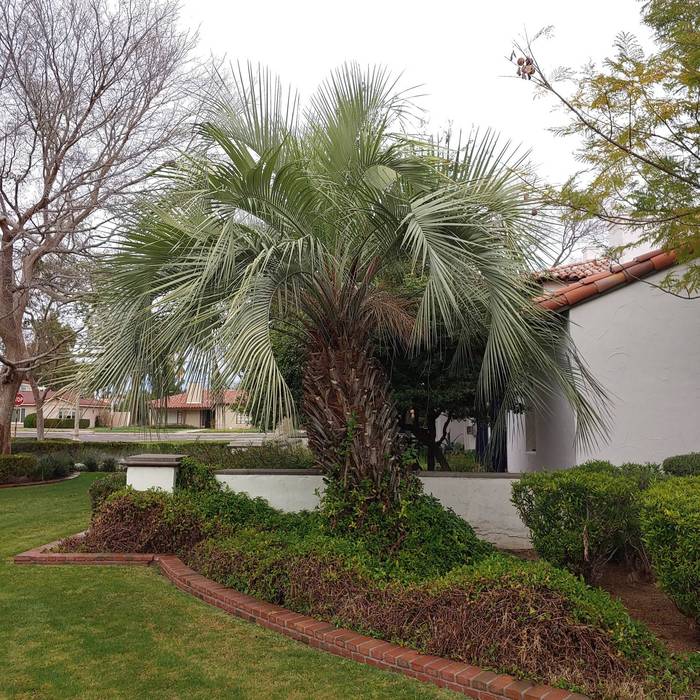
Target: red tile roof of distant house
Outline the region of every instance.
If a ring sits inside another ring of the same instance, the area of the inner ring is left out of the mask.
[[[609,264],[606,270],[585,277],[581,280],[554,290],[535,299],[542,307],[553,310],[563,310],[641,279],[652,273],[669,268],[675,264],[677,259],[675,251],[665,252],[661,250],[657,250],[638,256],[628,262],[620,264]]]
[[[48,390],[44,399],[44,403],[54,399],[63,401],[72,406],[75,406],[75,396],[67,393],[59,393],[52,390]],[[105,408],[109,406],[109,402],[103,400],[87,397],[89,398],[80,398],[80,407],[87,408]],[[35,406],[34,398],[32,391],[20,391],[17,393],[22,395],[24,400],[21,406]]]
[[[599,258],[552,267],[536,273],[536,279],[539,281],[554,280],[565,282],[575,282],[583,279],[591,275],[597,274],[608,271],[611,265],[611,261],[606,258]]]
[[[199,402],[188,402],[187,399],[191,392],[184,392],[167,397],[167,409],[213,409],[216,404],[233,404],[242,396],[242,392],[237,390],[226,390],[223,394],[223,400],[216,401],[217,397],[215,393],[211,393],[206,389],[202,389]],[[166,401],[162,399],[151,400],[151,406],[155,408],[166,408]]]

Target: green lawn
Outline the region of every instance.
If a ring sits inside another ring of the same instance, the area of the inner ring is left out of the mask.
[[[54,485],[0,490],[0,698],[190,698],[333,699],[356,698],[456,698],[455,694],[319,652],[272,632],[231,617],[175,589],[153,569],[121,567],[17,566],[10,562],[14,554],[85,528],[88,518],[87,487],[95,475],[82,474],[78,479]]]

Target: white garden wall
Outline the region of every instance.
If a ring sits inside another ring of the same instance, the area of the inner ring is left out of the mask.
[[[508,474],[435,473],[420,475],[426,492],[433,495],[444,505],[451,508],[471,524],[479,536],[502,548],[517,549],[526,549],[530,547],[529,531],[521,522],[514,507],[510,502],[511,486],[518,475]],[[320,472],[313,470],[288,471],[284,470],[225,470],[216,473],[217,480],[235,491],[245,492],[252,497],[261,497],[277,508],[287,511],[310,510],[317,506],[323,489],[323,480]]]

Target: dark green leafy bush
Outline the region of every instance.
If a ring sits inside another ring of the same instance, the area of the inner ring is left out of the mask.
[[[120,466],[117,458],[111,455],[105,457],[101,460],[98,468],[100,472],[111,473],[116,472]]]
[[[198,491],[219,490],[219,485],[214,476],[214,468],[208,465],[205,465],[189,457],[183,459],[179,468],[177,478],[177,487],[181,489],[188,489]]]
[[[641,515],[642,536],[652,562],[652,566],[658,582],[684,613],[693,617],[700,625],[700,476],[669,479],[652,487],[644,494]]]
[[[98,453],[86,450],[80,452],[76,457],[83,466],[83,471],[92,472],[98,471],[100,462],[100,457]]]
[[[134,491],[128,488],[108,494],[93,515],[90,527],[83,539],[70,538],[62,543],[60,549],[67,551],[92,551],[150,553],[165,552],[180,552],[192,547],[203,538],[201,518],[194,512],[183,507],[172,508],[172,496],[161,491]],[[105,490],[109,490],[110,485],[104,485]]]
[[[73,470],[74,460],[72,456],[67,452],[58,452],[56,453],[44,455],[39,458],[37,468],[41,479],[56,479],[65,477]]]
[[[670,475],[677,476],[700,476],[700,453],[690,453],[688,454],[675,456],[665,459],[662,465],[664,472]]]
[[[582,581],[545,563],[526,563],[473,546],[472,533],[456,528],[451,514],[417,491],[403,501],[402,523],[411,525],[392,551],[386,549],[378,532],[357,528],[347,536],[331,535],[322,513],[282,513],[270,507],[265,501],[218,489],[178,489],[173,495],[160,492],[136,492],[128,488],[107,496],[95,514],[85,539],[63,541],[63,551],[176,552],[201,573],[224,584],[301,612],[424,651],[559,685],[602,698],[660,697],[692,695],[693,678],[676,664],[643,626],[631,621],[622,607],[603,592],[588,588]],[[446,576],[436,577],[433,572],[453,565],[434,563],[456,544],[463,547],[458,558],[472,564],[453,568]],[[437,530],[444,530],[445,540],[438,539]],[[538,654],[531,653],[535,642]]]
[[[21,481],[31,481],[39,478],[37,467],[37,460],[35,456],[26,454],[12,454],[10,455],[0,455],[0,483],[9,483]]]
[[[226,538],[204,540],[186,555],[189,565],[204,575],[223,584],[290,609],[435,655],[485,666],[603,697],[647,697],[647,692],[671,686],[681,694],[690,688],[694,680],[680,669],[645,627],[631,620],[621,604],[612,600],[605,592],[589,588],[578,579],[543,562],[522,562],[496,553],[474,565],[457,568],[446,576],[417,585],[406,585],[394,579],[378,576],[376,562],[353,541],[337,538],[243,529]],[[532,653],[533,639],[537,645],[537,654]]]
[[[553,564],[567,568],[574,573],[582,575],[588,580],[595,580],[600,574],[604,565],[615,555],[631,549],[641,550],[638,525],[639,489],[636,479],[626,475],[611,465],[604,463],[589,463],[573,469],[549,473],[529,473],[513,484],[512,500],[525,524],[530,529],[534,548],[540,556]]]
[[[412,478],[405,481],[400,509],[388,513],[381,502],[371,502],[372,485],[366,483],[364,491],[347,492],[341,484],[328,479],[321,504],[321,521],[327,534],[357,540],[395,576],[407,579],[423,579],[443,574],[456,566],[475,562],[491,552],[493,547],[478,538],[469,524],[450,509],[446,508],[434,497],[424,494],[419,479]]]
[[[94,514],[99,509],[106,499],[114,493],[123,490],[126,486],[126,473],[113,473],[103,477],[97,478],[93,481],[88,490],[91,503],[91,509]]]

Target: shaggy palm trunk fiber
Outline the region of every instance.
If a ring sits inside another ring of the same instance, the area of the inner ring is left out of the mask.
[[[320,287],[314,298],[313,316],[307,330],[309,341],[305,373],[303,381],[304,407],[309,444],[320,467],[346,490],[366,491],[366,485],[371,485],[370,499],[390,504],[398,501],[403,472],[400,456],[398,423],[395,408],[391,400],[389,384],[383,369],[372,356],[369,334],[372,328],[371,294],[362,284],[358,287],[351,281],[339,288],[333,283]]]

